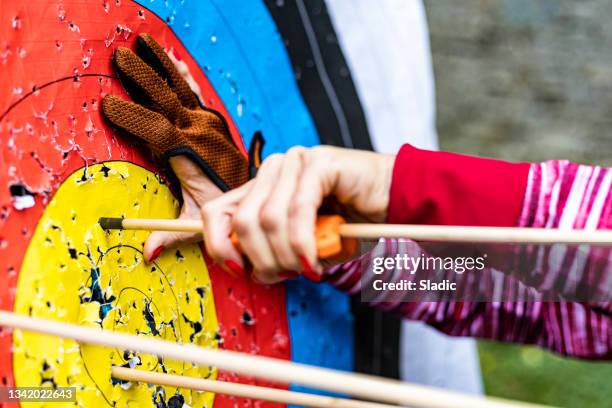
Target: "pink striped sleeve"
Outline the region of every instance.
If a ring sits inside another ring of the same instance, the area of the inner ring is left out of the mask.
[[[595,230],[600,229],[612,229],[612,169],[602,167],[581,165],[565,161],[550,161],[539,164],[532,164],[529,174],[523,208],[517,224],[522,227],[551,228],[564,230],[573,229]],[[523,276],[527,283],[541,290],[554,290],[565,297],[598,303],[610,302],[612,287],[612,252],[609,247],[556,245],[552,247],[537,246],[523,248],[517,256],[513,274]]]
[[[537,282],[541,290],[543,283],[553,288],[561,276],[570,272],[603,294],[611,292],[612,261],[609,248],[581,248],[585,255],[579,263],[573,248],[560,247],[553,253],[534,247],[515,253],[522,260],[509,263],[530,269],[520,273],[526,280],[517,279],[515,271],[488,270],[483,281],[470,282],[474,285],[496,285],[505,290],[511,289],[521,294],[521,301],[501,302],[399,302],[381,295],[371,305],[398,314],[404,318],[423,321],[441,331],[454,336],[467,336],[500,341],[538,345],[562,354],[581,358],[612,359],[612,307],[605,301],[589,304],[582,302],[543,302],[539,291],[528,285]],[[531,166],[522,210],[517,221],[518,226],[575,229],[612,229],[612,170],[608,168],[584,166],[564,161],[551,161]],[[389,256],[402,252],[417,256],[423,251],[417,244],[409,241],[386,240],[373,251],[357,259],[328,270],[328,281],[338,288],[352,294],[358,294],[362,287],[364,274],[374,257]],[[400,271],[390,271],[391,279],[402,278]]]

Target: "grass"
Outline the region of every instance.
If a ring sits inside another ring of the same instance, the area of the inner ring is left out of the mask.
[[[561,357],[537,348],[481,341],[478,345],[485,388],[488,395],[562,407],[612,407],[612,363],[594,362]]]

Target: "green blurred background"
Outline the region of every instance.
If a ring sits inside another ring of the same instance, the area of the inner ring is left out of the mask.
[[[511,399],[528,401],[561,407],[612,407],[612,363],[590,362],[561,357],[535,347],[528,347],[481,341],[478,346],[485,389],[487,394]]]
[[[612,8],[606,0],[437,0],[424,2],[427,12],[436,81],[437,105],[437,124],[442,149],[516,161],[537,161],[562,158],[587,163],[612,165],[612,23]],[[559,357],[536,348],[481,342],[479,348],[485,386],[487,394],[566,407],[612,407],[612,363],[588,362]]]

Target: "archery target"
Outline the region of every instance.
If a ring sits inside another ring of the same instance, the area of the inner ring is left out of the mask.
[[[154,272],[142,262],[140,251],[147,232],[102,232],[97,225],[98,216],[137,214],[170,218],[176,216],[177,205],[149,153],[133,140],[114,134],[99,112],[101,98],[112,93],[128,99],[115,77],[110,61],[115,46],[132,47],[136,32],[148,32],[180,60],[199,85],[204,102],[225,116],[236,144],[244,151],[242,139],[231,116],[205,74],[164,21],[144,7],[131,1],[103,2],[94,1],[74,2],[34,0],[6,3],[0,11],[0,64],[5,79],[0,84],[0,308],[16,312],[146,335],[287,359],[291,358],[284,288],[256,285],[246,279],[234,279],[206,259],[199,246],[191,246],[162,255]],[[71,383],[84,388],[85,406],[103,406],[116,401],[116,406],[156,406],[161,390],[138,384],[125,391],[109,378],[110,365],[140,362],[140,368],[214,378],[215,369],[197,368],[131,355],[128,351],[81,347],[67,341],[0,329],[0,385],[45,385]],[[216,394],[214,406],[251,406],[253,401]],[[181,395],[196,406],[211,406],[213,394],[191,395],[180,390]],[[219,370],[217,378],[254,384],[271,385]],[[163,387],[164,403],[168,403],[177,390]],[[17,404],[0,403],[1,408]]]
[[[256,129],[263,131],[266,141],[265,153],[281,152],[294,145],[312,146],[319,143],[319,137],[297,87],[293,70],[277,28],[262,1],[221,0],[86,0],[75,2],[63,0],[20,0],[3,3],[0,12],[0,69],[4,76],[0,84],[0,307],[9,310],[28,302],[18,281],[27,282],[22,262],[49,204],[72,175],[104,163],[109,168],[118,160],[145,168],[149,173],[128,172],[135,185],[146,181],[146,174],[159,178],[156,164],[148,152],[133,141],[117,135],[107,126],[99,112],[101,98],[109,92],[128,99],[117,81],[110,62],[113,50],[118,46],[131,47],[137,33],[148,32],[184,65],[199,86],[205,104],[221,112],[228,122],[232,136],[241,150]],[[218,325],[218,347],[348,370],[352,367],[352,326],[349,302],[346,297],[329,287],[300,281],[269,287],[231,278],[215,265],[207,261]],[[13,385],[19,344],[14,344],[10,331],[0,329],[0,385]],[[214,406],[252,406],[252,401],[215,395]],[[263,385],[269,384],[219,370],[217,378]],[[139,330],[147,322],[139,316],[128,330]],[[91,320],[95,318],[95,306],[88,312]],[[110,252],[102,267],[113,259]],[[119,402],[129,404],[122,393]],[[68,364],[78,364],[76,360],[64,360]],[[91,211],[101,212],[92,204]]]

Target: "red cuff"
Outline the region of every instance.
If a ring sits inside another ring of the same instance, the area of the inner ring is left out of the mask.
[[[437,152],[418,149],[409,145],[404,145],[399,152],[395,161],[391,186],[387,222],[392,223],[412,223],[438,225],[503,226],[516,226],[523,202],[530,164],[526,163],[512,163],[445,152]]]

